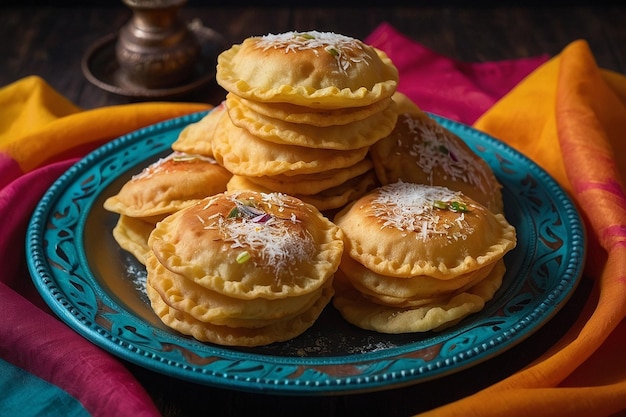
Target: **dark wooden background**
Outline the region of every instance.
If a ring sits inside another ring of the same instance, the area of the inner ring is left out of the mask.
[[[443,2],[438,6],[417,2],[423,6],[401,7],[390,1],[391,7],[344,6],[339,8],[274,6],[270,7],[242,6],[238,7],[212,6],[214,1],[190,0],[180,13],[185,20],[197,19],[222,34],[228,44],[238,43],[248,36],[296,30],[310,30],[331,31],[363,39],[382,22],[389,22],[401,32],[437,52],[465,61],[482,61],[526,57],[544,53],[555,54],[575,39],[587,39],[601,67],[626,73],[626,8],[599,2],[600,6],[541,7],[516,5],[492,7],[486,2],[470,2],[479,5],[471,7]],[[87,81],[81,72],[81,59],[87,48],[97,40],[118,30],[131,17],[131,12],[119,0],[92,0],[97,6],[84,7],[89,1],[75,2],[84,6],[57,5],[35,6],[31,0],[29,6],[0,7],[0,87],[31,74],[40,75],[62,94],[78,105],[87,108],[128,102],[134,100],[104,92]],[[184,98],[215,103],[224,93],[213,83],[201,92]],[[315,0],[298,3],[316,4]]]
[[[342,7],[331,7],[330,2],[300,1],[297,6],[266,2],[264,7],[238,2],[190,1],[180,13],[185,20],[196,18],[223,35],[228,44],[238,43],[248,36],[296,30],[331,31],[363,39],[382,22],[387,22],[409,37],[438,52],[460,60],[481,61],[528,57],[545,53],[552,55],[559,53],[567,44],[578,39],[587,39],[600,67],[626,73],[626,8],[613,2],[578,3],[563,7],[533,5],[527,2],[498,2],[496,7],[489,2],[466,2],[413,2],[414,6],[404,7],[392,2],[381,2],[385,7],[366,7],[344,2]],[[235,416],[258,415],[281,416],[306,415],[331,416],[407,416],[462,397],[500,380],[530,362],[555,342],[576,316],[589,285],[585,280],[566,308],[545,327],[526,341],[500,356],[463,372],[414,386],[367,394],[320,397],[281,396],[243,393],[218,388],[201,386],[154,373],[131,364],[127,365],[150,393],[164,416]],[[63,95],[84,109],[131,102],[135,100],[105,92],[89,83],[81,72],[81,59],[89,46],[102,37],[115,32],[130,18],[130,10],[115,0],[48,2],[5,0],[0,7],[0,87],[29,75],[39,75]],[[197,92],[181,99],[217,104],[225,94],[214,82]]]

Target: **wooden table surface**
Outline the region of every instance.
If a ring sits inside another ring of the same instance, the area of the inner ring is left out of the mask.
[[[234,8],[199,6],[192,0],[181,11],[182,19],[191,20],[196,18],[222,35],[228,45],[240,42],[248,36],[297,30],[331,31],[363,39],[382,22],[388,22],[403,33],[439,53],[464,61],[483,61],[526,57],[545,53],[556,54],[570,42],[577,39],[587,39],[600,66],[626,73],[626,8],[608,5],[595,7],[488,7],[470,8],[457,6],[368,8],[364,7],[316,8],[271,7],[267,8],[242,7]],[[62,94],[79,106],[87,108],[124,103],[135,100],[102,91],[86,80],[81,70],[81,60],[87,49],[100,38],[116,32],[131,17],[131,11],[120,3],[115,7],[16,7],[0,8],[0,87],[28,75],[40,75]],[[225,94],[215,83],[210,83],[204,90],[183,99],[207,101],[215,105]],[[110,0],[108,4],[117,4],[115,0]]]
[[[180,13],[185,20],[197,18],[223,36],[228,44],[238,43],[248,36],[297,30],[331,31],[362,39],[383,22],[387,22],[409,37],[440,53],[463,61],[485,61],[527,57],[542,54],[557,54],[569,43],[578,39],[587,39],[600,67],[626,73],[626,8],[608,3],[563,7],[482,6],[473,8],[451,5],[408,7],[393,6],[384,8],[352,7],[333,8],[327,7],[212,7],[192,0]],[[256,414],[275,416],[290,415],[349,416],[407,416],[465,396],[497,381],[516,371],[543,352],[558,338],[575,318],[589,285],[584,280],[570,302],[552,321],[529,339],[494,359],[455,374],[412,386],[365,394],[326,396],[282,396],[242,392],[198,385],[155,373],[132,364],[127,365],[151,395],[164,416],[242,416]],[[86,51],[95,41],[118,30],[131,16],[130,10],[112,0],[107,5],[54,7],[46,6],[0,6],[0,87],[29,75],[38,75],[74,103],[86,109],[138,100],[105,92],[88,82],[81,71],[81,60]],[[205,87],[178,100],[202,101],[217,105],[225,93],[213,82]]]

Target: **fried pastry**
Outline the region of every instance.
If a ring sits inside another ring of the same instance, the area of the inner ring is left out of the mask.
[[[385,53],[358,40],[345,36],[328,32],[309,31],[305,32],[289,32],[248,38],[219,55],[216,71],[216,81],[226,90],[247,99],[263,102],[278,102],[323,109],[367,106],[391,96],[397,88],[398,71]]]
[[[211,197],[169,216],[158,224],[150,235],[148,242],[151,251],[147,258],[147,290],[152,308],[164,324],[184,334],[190,335],[199,340],[226,345],[257,346],[294,338],[310,327],[319,316],[334,294],[333,280],[343,252],[343,236],[341,230],[313,207],[293,197],[277,193],[264,194],[248,191],[231,193],[227,192]]]
[[[200,341],[213,343],[221,345],[251,347],[266,345],[276,342],[287,341],[300,335],[313,325],[331,299],[334,293],[333,286],[323,288],[322,294],[310,308],[298,316],[283,320],[276,321],[263,327],[233,327],[213,324],[196,319],[185,311],[177,310],[166,303],[155,289],[147,284],[147,293],[154,311],[163,323],[169,327],[178,331],[183,334],[189,335]]]
[[[419,306],[463,291],[475,285],[491,273],[496,263],[489,264],[478,270],[470,272],[448,280],[444,280],[424,275],[398,278],[379,274],[365,267],[348,256],[344,256],[340,265],[340,269],[351,285],[363,295],[374,302],[398,307]]]
[[[244,106],[255,112],[271,118],[280,120],[291,123],[298,123],[321,127],[340,125],[344,125],[365,119],[387,108],[391,105],[392,98],[390,97],[383,99],[366,106],[331,109],[320,109],[286,103],[271,103],[245,99],[229,92],[226,97],[226,103],[233,103],[238,106]]]
[[[492,212],[462,193],[443,187],[401,182],[395,182],[381,187],[352,203],[335,216],[335,222],[344,232],[348,254],[369,269],[384,275],[399,277],[426,275],[441,279],[452,279],[481,268],[499,259],[516,245],[515,228],[509,224],[502,214]]]
[[[295,175],[288,173],[271,176],[251,177],[246,178],[251,182],[257,184],[265,189],[292,195],[314,195],[334,187],[339,186],[349,180],[364,174],[372,170],[373,166],[371,159],[366,158],[349,167],[332,169],[317,173]]]
[[[121,248],[129,252],[141,263],[145,265],[146,259],[150,252],[147,241],[150,234],[156,225],[152,222],[139,218],[135,218],[124,215],[120,215],[112,233],[114,238]]]
[[[292,195],[307,203],[312,205],[321,211],[326,211],[340,208],[362,196],[377,186],[378,184],[374,171],[368,171],[345,182],[336,186],[323,190],[315,194],[301,194],[295,193]],[[226,186],[229,191],[244,190],[252,190],[266,193],[276,191],[265,187],[252,181],[249,177],[234,175]]]
[[[488,164],[468,147],[463,140],[423,112],[402,113],[392,133],[372,146],[370,152],[378,177],[383,185],[400,181],[442,186],[461,192],[495,212],[502,212],[503,208],[500,184]]]
[[[160,159],[147,167],[124,184],[117,194],[105,199],[104,208],[109,211],[154,222],[207,196],[224,191],[231,174],[214,160],[201,155],[189,154],[174,151],[164,158]]]
[[[279,144],[260,139],[249,132],[232,124],[230,118],[226,115],[219,120],[218,132],[214,135],[212,148],[215,159],[231,173],[246,176],[269,176],[283,174],[307,174],[323,172],[332,169],[349,167],[364,159],[367,155],[369,147],[342,151],[327,149],[315,149],[292,145]]]
[[[228,296],[201,286],[193,281],[171,271],[161,265],[152,253],[147,258],[147,281],[167,304],[176,309],[187,313],[199,321],[232,327],[263,327],[276,321],[294,318],[312,307],[322,294],[324,287],[303,295],[276,299],[268,299],[260,297],[253,299],[242,299]],[[328,280],[325,286],[332,286],[332,280]]]
[[[464,318],[483,309],[487,301],[491,300],[501,286],[505,268],[503,262],[497,262],[489,274],[475,285],[459,293],[446,297],[431,300],[420,306],[414,306],[400,307],[373,302],[349,284],[349,282],[338,272],[335,282],[336,293],[333,302],[335,306],[346,320],[358,327],[382,333],[394,334],[433,331],[440,331],[456,324]]]
[[[258,138],[280,144],[294,145],[311,148],[350,150],[371,146],[380,139],[390,134],[394,128],[398,116],[395,103],[392,99],[387,107],[365,118],[341,125],[318,126],[310,124],[286,122],[280,119],[269,117],[257,112],[235,100],[226,101],[226,106],[231,120],[234,125],[243,128]]]
[[[212,157],[211,138],[214,136],[217,124],[222,114],[227,111],[223,102],[210,111],[198,121],[187,125],[181,132],[171,146],[173,150],[190,154],[194,154]]]
[[[392,98],[396,103],[399,114],[406,114],[419,116],[424,113],[415,102],[412,101],[409,97],[402,93],[397,90],[392,97]]]
[[[248,191],[227,192],[210,197],[172,215],[157,224],[148,241],[150,247],[161,264],[171,271],[185,277],[206,288],[235,298],[250,299],[260,297],[271,299],[303,295],[319,289],[332,277],[339,265],[343,251],[343,235],[340,229],[313,207],[291,196],[277,193],[264,194]]]

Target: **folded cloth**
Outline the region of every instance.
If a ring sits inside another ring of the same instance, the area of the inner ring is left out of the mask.
[[[572,42],[558,55],[546,61],[544,56],[522,60],[491,62],[479,64],[454,61],[428,50],[404,37],[388,25],[381,25],[367,41],[387,52],[399,68],[401,82],[399,88],[425,110],[468,123],[516,148],[548,171],[573,198],[584,219],[588,241],[585,274],[594,280],[594,288],[579,319],[557,344],[525,369],[478,393],[423,414],[427,416],[607,416],[626,411],[626,224],[626,197],[624,190],[626,175],[626,76],[599,68],[587,43],[583,40]]]
[[[557,56],[537,69],[476,121],[475,127],[500,139],[524,153],[543,167],[572,195],[584,219],[589,242],[585,271],[594,281],[594,288],[579,319],[557,344],[525,369],[478,393],[425,414],[439,417],[446,416],[607,416],[626,411],[626,248],[626,196],[623,189],[626,176],[625,140],[626,124],[626,76],[599,69],[586,41],[579,40],[570,44]]]
[[[626,307],[624,237],[626,233],[626,215],[623,189],[624,169],[620,133],[626,131],[626,77],[598,68],[585,41],[574,42],[548,61],[546,56],[491,63],[462,63],[437,54],[398,33],[394,28],[383,23],[365,41],[386,51],[400,69],[400,89],[425,110],[471,124],[517,148],[550,172],[574,198],[584,218],[589,240],[586,272],[594,281],[594,288],[577,322],[556,345],[526,368],[477,393],[422,414],[437,416],[609,416],[626,409],[626,325],[624,319]],[[0,171],[0,213],[5,225],[0,240],[0,315],[0,372],[4,363],[23,370],[65,391],[79,401],[70,401],[60,394],[54,404],[75,407],[77,403],[91,414],[154,416],[159,414],[144,391],[119,361],[82,339],[50,315],[31,285],[24,259],[24,235],[31,212],[47,186],[83,153],[116,136],[164,119],[210,107],[205,104],[145,103],[81,111],[36,77],[28,77],[0,90]],[[84,415],[80,410],[68,415]]]
[[[209,104],[181,103],[148,103],[124,105],[86,111],[82,111],[56,92],[42,78],[31,76],[0,89],[0,211],[4,226],[0,238],[0,322],[0,387],[11,386],[0,398],[0,414],[25,416],[58,415],[128,416],[147,417],[160,415],[150,397],[121,362],[92,344],[55,318],[35,290],[27,270],[24,252],[26,227],[35,206],[48,187],[82,155],[107,141],[134,130],[160,121],[209,108]],[[20,375],[20,385],[15,385],[14,375]]]
[[[383,23],[364,40],[369,44],[385,51],[397,67],[400,74],[399,89],[410,97],[424,110],[467,124],[471,124],[499,99],[539,65],[548,60],[549,56],[545,54],[534,57],[493,62],[469,63],[451,59],[433,51],[403,35],[388,23]]]

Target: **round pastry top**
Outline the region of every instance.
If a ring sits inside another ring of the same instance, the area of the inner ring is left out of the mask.
[[[241,298],[261,296],[267,298],[301,295],[318,289],[334,272],[338,266],[343,249],[342,232],[312,206],[294,197],[278,193],[259,193],[251,191],[232,191],[211,196],[184,210],[180,211],[160,222],[150,236],[149,245],[161,263],[171,271],[183,275],[212,290]]]
[[[404,277],[427,275],[442,279],[451,279],[478,269],[499,259],[516,245],[515,228],[509,224],[501,214],[495,214],[462,193],[443,187],[401,182],[396,182],[378,188],[346,208],[335,217],[335,223],[341,227],[346,237],[347,249],[352,257],[372,270],[385,275]]]
[[[461,138],[446,129],[422,111],[416,114],[399,114],[393,133],[372,145],[371,152],[379,176],[383,184],[401,181],[443,186],[461,192],[495,212],[502,212],[501,186],[487,163],[474,152],[468,146]]]
[[[106,199],[104,205],[105,209],[117,213],[140,218],[146,218],[171,213],[180,209],[211,194],[224,191],[227,183],[232,175],[212,158],[200,155],[175,151],[146,167],[122,186],[118,193]]]
[[[391,96],[396,90],[399,72],[385,53],[356,39],[329,32],[290,32],[248,38],[219,55],[216,78],[218,83],[227,90],[241,97],[264,102],[283,102],[315,108],[336,108],[365,106]]]

